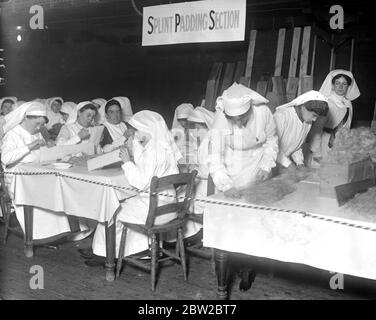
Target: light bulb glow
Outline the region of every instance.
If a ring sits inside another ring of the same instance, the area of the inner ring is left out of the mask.
[[[21,26],[17,26],[17,30],[21,30],[22,27]]]
[[[17,41],[20,42],[22,41],[22,39],[21,35],[18,35],[17,37]]]

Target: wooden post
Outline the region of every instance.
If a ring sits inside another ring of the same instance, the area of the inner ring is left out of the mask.
[[[289,73],[289,77],[296,77],[296,73],[298,56],[299,44],[300,42],[301,28],[297,27],[298,28],[294,28],[293,39],[292,43],[292,47],[290,59]]]
[[[231,86],[234,73],[235,65],[235,63],[227,63],[226,66],[224,75],[220,92],[222,94],[224,90]]]
[[[376,102],[375,100],[375,104],[374,111],[373,120],[371,124],[371,130],[375,135],[376,133]]]
[[[314,35],[313,50],[312,56],[311,69],[311,73],[310,73],[312,77],[314,75],[315,59],[316,48],[317,44],[317,35]]]
[[[300,82],[301,80],[302,82],[302,78],[307,75],[308,64],[309,56],[310,36],[311,32],[311,27],[309,26],[305,26],[307,27],[304,27],[302,43],[300,64],[299,73]],[[298,91],[298,95],[302,94],[301,86],[299,86]]]
[[[233,82],[238,82],[239,84],[240,79],[244,74],[245,65],[245,61],[238,61],[236,65],[235,73],[234,75]]]
[[[282,66],[284,49],[285,37],[286,30],[285,28],[281,28],[280,30],[279,28],[278,41],[276,54],[275,67],[274,76],[281,76]]]
[[[251,79],[252,69],[253,65],[254,55],[255,46],[256,42],[257,30],[251,30],[250,34],[250,38],[248,50],[246,68],[245,73],[245,77]]]
[[[214,111],[218,88],[219,85],[219,81],[222,69],[222,63],[216,62],[213,66],[209,75],[209,77],[207,83],[206,93],[205,98],[205,107],[209,110]]]
[[[330,71],[334,70],[335,66],[335,57],[334,40],[334,35],[331,36],[332,43],[330,62],[330,68],[329,72]]]

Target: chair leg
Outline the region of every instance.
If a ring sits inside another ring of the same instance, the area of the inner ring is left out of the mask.
[[[215,258],[215,252],[214,248],[210,248],[211,253],[210,262],[212,271],[214,275],[216,275],[216,271]]]
[[[158,243],[156,234],[152,234],[151,241],[151,285],[152,291],[155,291],[156,280],[156,276],[158,263],[157,258],[158,260]]]
[[[127,228],[123,226],[119,251],[117,264],[116,271],[116,278],[119,278],[122,265],[123,257],[124,259],[125,246],[126,242]]]
[[[177,244],[180,248],[179,247],[180,255],[180,261],[182,265],[184,277],[185,282],[187,279],[187,271],[186,260],[184,244],[182,230],[180,227],[178,230],[178,244]]]
[[[4,223],[4,231],[3,236],[1,240],[4,245],[7,241],[8,235],[8,231],[10,222],[11,214],[11,208],[10,204],[6,204],[5,206],[5,210],[3,212],[5,225]]]

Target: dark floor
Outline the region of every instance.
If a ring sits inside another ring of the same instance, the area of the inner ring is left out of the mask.
[[[23,240],[11,234],[6,245],[0,245],[0,299],[108,299],[112,300],[121,299],[132,299],[136,300],[151,299],[162,300],[176,299],[180,300],[185,299],[191,300],[216,299],[216,280],[211,271],[209,261],[194,257],[189,260],[190,270],[187,283],[184,281],[180,265],[174,264],[161,269],[155,293],[150,290],[150,278],[148,274],[133,267],[127,265],[118,279],[111,283],[106,282],[103,267],[87,267],[77,251],[78,248],[85,248],[89,246],[91,239],[86,239],[76,243],[66,243],[59,246],[57,250],[42,248],[37,248],[33,258],[29,259],[23,255]],[[251,289],[243,293],[238,288],[240,279],[236,275],[232,277],[230,288],[230,299],[237,300],[266,299],[369,299],[376,298],[376,281],[373,281],[346,276],[344,280],[344,290],[331,290],[329,286],[329,280],[332,275],[328,272],[301,265],[280,263],[250,258],[258,273]],[[44,268],[44,289],[31,290],[30,281],[33,276],[29,269],[34,265],[38,265]],[[244,261],[243,257],[235,257],[235,261]],[[272,267],[274,276],[269,275]]]

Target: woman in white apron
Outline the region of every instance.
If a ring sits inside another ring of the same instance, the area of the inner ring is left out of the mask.
[[[1,149],[1,161],[5,170],[13,170],[18,164],[35,162],[39,161],[39,148],[46,144],[40,132],[40,128],[48,121],[46,106],[38,102],[34,101],[25,103],[13,112],[7,121],[4,127],[5,135]],[[66,215],[62,212],[56,212],[36,207],[34,207],[33,234],[33,239],[42,239],[70,231],[69,223]],[[17,187],[14,183],[14,175],[5,175],[5,183],[12,199],[17,191]],[[86,220],[80,220],[80,227],[83,232],[76,236],[71,238],[73,240],[79,240],[90,234],[91,230],[86,224]],[[23,206],[18,206],[13,203],[17,218],[23,231],[25,231]]]
[[[122,168],[127,179],[130,185],[141,190],[150,190],[150,183],[153,176],[161,177],[178,173],[177,160],[175,156],[175,152],[171,146],[173,142],[172,137],[167,127],[163,118],[157,113],[145,110],[135,114],[128,122],[130,129],[133,133],[132,138],[132,146],[133,161],[126,149],[122,149],[120,155],[124,162]],[[141,194],[123,202],[117,213],[116,222],[116,256],[118,256],[119,247],[122,230],[122,225],[119,221],[142,224],[146,222],[149,208],[149,194]],[[125,256],[149,249],[149,240],[147,236],[132,230],[128,230],[127,235],[125,251]],[[105,225],[98,223],[94,237],[92,246],[94,254],[98,256],[106,256],[105,233]],[[173,187],[162,191],[174,197],[167,197],[159,196],[158,201],[159,205],[175,202],[175,189]],[[177,213],[173,213],[156,218],[157,223],[165,223],[175,218]],[[95,265],[89,261],[87,265]]]
[[[327,99],[324,95],[317,91],[311,90],[299,96],[295,99],[288,103],[277,107],[273,116],[275,121],[279,140],[279,150],[277,158],[278,167],[285,168],[301,167],[304,166],[304,157],[302,147],[311,128],[312,124],[320,116],[325,117],[328,112],[328,106]]]
[[[318,120],[313,126],[310,135],[310,148],[313,153],[313,157],[319,159],[326,156],[333,144],[336,132],[342,128],[350,128],[353,115],[353,108],[351,102],[360,96],[360,92],[353,75],[350,71],[338,69],[330,72],[324,81],[320,89],[321,93],[328,98],[329,112],[327,117]]]
[[[96,108],[90,101],[85,101],[78,104],[75,109],[71,112],[65,125],[61,129],[57,137],[56,142],[57,145],[72,145],[82,143],[88,143],[90,136],[93,132],[93,128],[92,124],[97,112]]]
[[[126,111],[125,104],[121,104],[118,99],[112,99],[106,103],[105,107],[105,111],[106,119],[103,124],[105,128],[103,132],[103,138],[100,144],[104,152],[110,152],[124,144],[127,140],[127,126],[124,120],[122,120],[126,117],[123,116]]]
[[[269,108],[265,105],[269,101],[256,92],[242,85],[234,83],[231,87],[224,91],[223,95],[217,99],[216,108],[216,115],[213,127],[210,133],[209,150],[209,155],[207,158],[207,165],[217,190],[225,192],[233,188],[237,189],[241,189],[253,183],[267,179],[269,176],[272,168],[276,166],[276,161],[278,150],[278,139],[272,113]]]

